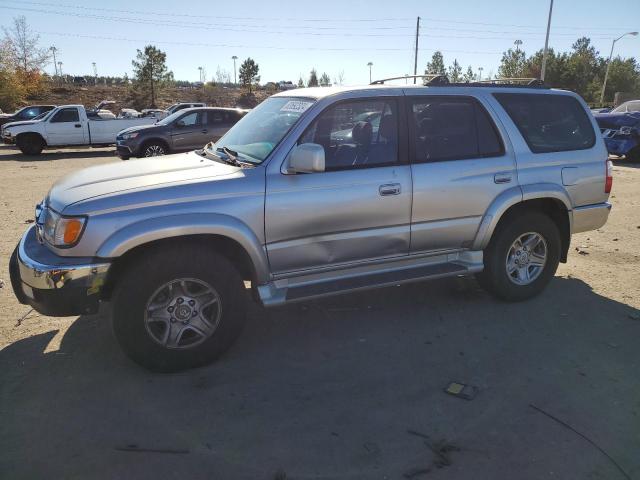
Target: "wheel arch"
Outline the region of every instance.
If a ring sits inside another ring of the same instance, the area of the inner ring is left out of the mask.
[[[482,250],[487,247],[494,233],[502,223],[506,222],[511,217],[527,210],[541,211],[550,217],[559,229],[561,236],[561,262],[566,263],[571,236],[572,205],[569,195],[563,188],[555,184],[537,184],[518,187],[503,192],[491,205],[484,216],[473,244],[473,250]]]
[[[47,142],[46,140],[40,132],[31,131],[27,131],[25,132],[21,132],[16,135],[16,146],[21,139],[26,137],[27,136],[32,135],[40,138],[40,139],[46,147],[47,146]]]
[[[159,248],[177,242],[188,244],[195,242],[204,243],[215,251],[224,255],[238,268],[244,279],[249,279],[256,285],[266,283],[269,279],[268,261],[263,247],[256,235],[246,224],[230,216],[219,214],[190,214],[156,218],[132,224],[112,234],[101,246],[96,253],[96,257],[113,259],[113,265],[106,283],[111,284],[129,261],[151,248]]]

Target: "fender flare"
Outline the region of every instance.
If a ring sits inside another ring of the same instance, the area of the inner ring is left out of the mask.
[[[488,244],[500,220],[508,209],[520,203],[537,199],[552,199],[560,201],[565,207],[568,213],[569,231],[571,230],[573,220],[572,215],[572,205],[570,197],[566,190],[557,184],[549,183],[538,183],[513,187],[503,192],[495,198],[485,213],[479,227],[472,246],[472,250],[483,250]]]
[[[243,222],[233,217],[227,215],[214,213],[197,213],[199,214],[174,215],[152,218],[130,224],[115,232],[106,239],[97,251],[96,256],[102,258],[117,258],[134,248],[157,240],[192,235],[217,235],[226,237],[236,242],[245,250],[253,265],[258,284],[266,283],[270,280],[267,256],[263,246],[254,232]]]
[[[24,132],[20,132],[15,135],[16,142],[16,146],[19,138],[20,137],[26,135],[35,135],[41,138],[45,146],[48,145],[47,141],[42,134],[42,133],[34,131],[26,131]]]

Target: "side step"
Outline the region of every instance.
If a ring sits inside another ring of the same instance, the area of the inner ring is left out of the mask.
[[[344,270],[325,276],[311,275],[307,277],[302,277],[279,280],[258,287],[258,294],[264,306],[272,306],[314,298],[339,294],[359,290],[376,288],[412,282],[453,276],[473,274],[482,270],[482,262],[481,251],[479,256],[469,262],[456,257],[456,261],[415,262],[419,264],[388,265],[372,270],[364,271],[360,270],[352,271]]]
[[[317,297],[366,288],[371,288],[387,286],[430,278],[436,278],[444,276],[463,274],[467,273],[467,269],[459,265],[447,263],[443,264],[429,265],[418,268],[386,272],[341,279],[328,282],[317,283],[289,288],[285,297],[287,302],[300,300],[304,298]]]

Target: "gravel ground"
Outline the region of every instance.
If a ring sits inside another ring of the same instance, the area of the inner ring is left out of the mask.
[[[570,429],[530,406],[536,406],[582,433],[608,453],[631,478],[640,478],[640,348],[640,167],[629,164],[616,165],[612,214],[604,229],[574,236],[568,264],[562,265],[548,289],[540,297],[521,304],[499,303],[481,291],[472,279],[455,279],[383,289],[268,310],[253,308],[248,326],[236,346],[216,365],[175,375],[150,374],[128,361],[111,338],[107,305],[100,315],[65,318],[44,317],[17,303],[10,289],[7,263],[12,250],[33,216],[33,208],[55,179],[84,166],[117,161],[109,149],[47,152],[39,159],[27,158],[0,146],[0,168],[2,172],[0,266],[0,394],[0,477],[15,479],[52,478],[138,479],[177,478],[317,479],[324,478],[624,479],[624,474],[602,452]],[[470,402],[442,393],[451,379],[478,386],[478,396]]]

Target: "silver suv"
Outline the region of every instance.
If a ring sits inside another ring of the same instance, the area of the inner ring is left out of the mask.
[[[559,262],[566,261],[571,235],[603,226],[610,212],[611,166],[596,123],[582,99],[574,93],[538,87],[487,85],[388,86],[298,89],[274,95],[249,113],[221,139],[201,150],[178,155],[98,166],[75,172],[56,183],[36,210],[36,224],[25,233],[11,259],[11,280],[17,299],[45,314],[60,316],[97,312],[100,301],[111,301],[114,333],[128,356],[152,370],[173,371],[208,363],[222,354],[241,332],[250,297],[266,307],[356,290],[443,277],[475,274],[482,286],[497,297],[511,301],[527,299],[539,293],[553,277]]]

